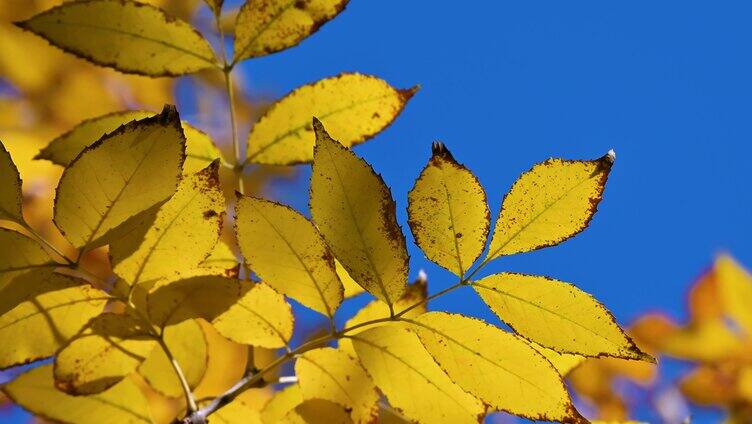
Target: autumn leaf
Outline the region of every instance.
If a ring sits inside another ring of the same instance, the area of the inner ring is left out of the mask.
[[[237,202],[235,228],[239,246],[243,255],[250,267],[264,282],[282,293],[331,318],[343,299],[343,287],[335,270],[334,259],[322,236],[313,224],[301,214],[284,205],[256,198],[240,197]]]
[[[748,337],[752,335],[752,312],[749,307],[752,300],[752,275],[732,258],[727,255],[722,255],[717,258],[714,267],[714,271],[717,275],[718,289],[725,313],[738,324]]]
[[[114,272],[130,284],[149,284],[161,278],[177,274],[181,271],[197,268],[211,253],[219,238],[225,211],[225,200],[219,185],[219,162],[215,161],[203,170],[185,178],[180,182],[174,195],[160,207],[155,216],[129,228],[126,234],[111,241],[110,254]]]
[[[574,408],[559,374],[547,360],[520,338],[476,319],[442,312],[431,312],[408,321],[426,349],[452,380],[466,391],[477,397],[494,409],[504,411],[533,420],[568,422],[586,422]]]
[[[332,348],[321,348],[307,352],[298,358],[295,364],[295,370],[301,390],[302,398],[306,400],[315,399],[322,399],[334,402],[350,411],[351,419],[356,423],[370,423],[375,419],[378,408],[379,397],[374,384],[362,366],[357,360],[346,353]]]
[[[235,56],[233,60],[233,64],[245,59],[267,55],[296,45],[313,33],[322,25],[342,11],[349,0],[246,0],[239,12],[235,26]]]
[[[206,270],[198,269],[191,272],[183,273],[172,279],[160,280],[149,292],[146,301],[146,308],[151,322],[160,327],[164,327],[177,324],[186,320],[201,318],[211,321],[227,311],[246,291],[250,290],[250,284],[215,274],[206,274]]]
[[[67,166],[88,146],[92,144],[107,134],[135,120],[139,120],[158,115],[153,112],[141,110],[115,112],[88,119],[83,121],[70,130],[54,139],[36,155],[34,159],[43,159],[62,166]],[[221,153],[209,136],[186,122],[182,120],[181,124],[186,140],[186,157],[183,169],[183,174],[192,174],[204,168],[215,160],[221,158]]]
[[[57,47],[96,64],[113,68],[123,72],[154,76],[176,76],[218,66],[211,46],[200,34],[187,23],[169,16],[159,8],[131,0],[88,0],[90,1],[66,3],[46,11],[16,25],[42,37]]]
[[[337,258],[356,282],[391,307],[406,288],[409,257],[406,250],[405,239],[396,220],[395,203],[387,186],[368,164],[329,136],[320,121],[313,119],[317,143],[314,152],[314,161],[311,180],[310,205],[314,221]]]
[[[58,390],[53,383],[53,365],[49,364],[31,369],[1,388],[13,401],[39,416],[55,421],[66,422],[74,421],[83,424],[98,424],[106,422],[151,423],[147,401],[137,385],[130,379],[125,379],[110,389],[94,396],[72,396]]]
[[[137,368],[157,345],[155,338],[136,317],[124,314],[105,313],[91,320],[83,332],[72,339],[57,353],[54,365],[55,386],[62,391],[74,395],[89,395],[99,393],[115,385]]]
[[[462,277],[483,251],[488,235],[490,216],[485,193],[477,178],[466,168],[457,162],[443,144],[436,142],[433,146],[431,159],[419,176],[408,196],[408,206],[409,224],[418,246],[423,250],[428,258],[457,275]]]
[[[373,76],[355,73],[346,73],[328,78],[297,88],[274,104],[253,127],[248,138],[247,163],[286,165],[309,162],[313,159],[314,141],[314,129],[311,125],[311,116],[317,116],[331,133],[343,146],[350,147],[359,144],[376,135],[394,121],[418,88],[396,89],[384,81]]]
[[[337,403],[327,400],[314,398],[305,400],[288,413],[283,420],[285,423],[292,424],[352,424],[353,422],[347,410]]]
[[[178,184],[184,159],[185,140],[177,112],[174,107],[169,106],[159,115],[122,126],[86,148],[65,170],[59,183],[55,200],[54,221],[60,230],[73,245],[85,250],[110,242],[107,238],[108,232],[119,227],[124,221],[166,200],[174,194]]]
[[[302,391],[299,385],[293,384],[282,389],[276,392],[272,398],[266,403],[261,412],[262,421],[268,424],[280,422],[286,415],[298,405],[303,402],[303,398]]]
[[[18,223],[25,223],[22,213],[22,182],[18,170],[5,146],[0,141],[0,219],[9,220]]]
[[[264,283],[257,283],[249,290],[231,307],[216,318],[212,322],[217,331],[225,337],[238,343],[268,348],[276,348],[286,346],[292,336],[294,319],[290,305],[285,300],[283,296]]]
[[[71,338],[79,332],[90,319],[101,313],[110,296],[103,292],[93,288],[81,281],[65,275],[54,273],[52,269],[28,271],[17,276],[7,283],[2,284],[2,297],[0,297],[0,340],[13,341],[8,343],[0,343],[0,369],[22,364],[51,356]]]
[[[354,347],[361,362],[380,390],[387,398],[390,404],[410,419],[420,423],[450,422],[455,423],[477,423],[485,411],[484,405],[459,387],[447,376],[428,353],[416,335],[403,326],[393,324],[386,326],[377,327],[351,337]]]
[[[344,298],[347,299],[358,295],[365,292],[365,289],[356,282],[349,274],[339,261],[335,259],[335,270],[344,288]]]
[[[540,276],[509,273],[502,273],[483,278],[471,284],[481,297],[501,319],[522,336],[543,346],[562,353],[571,353],[587,356],[610,356],[642,360],[655,361],[650,356],[640,350],[618,325],[611,314],[599,303],[589,295],[570,284]]]
[[[0,243],[3,247],[0,251],[0,292],[5,291],[6,287],[5,282],[22,272],[34,269],[43,268],[52,268],[56,265],[42,247],[34,240],[18,232],[4,228],[0,228]],[[8,299],[8,295],[2,295],[0,299]],[[0,314],[7,309],[0,308]]]
[[[518,179],[504,198],[499,216],[496,223],[486,261],[500,256],[526,252],[558,244],[584,230],[592,218],[601,199],[609,173],[615,159],[615,154],[611,151],[606,155],[593,161],[580,161],[553,159],[537,164]]]

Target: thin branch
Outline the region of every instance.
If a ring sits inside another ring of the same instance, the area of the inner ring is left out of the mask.
[[[196,401],[189,384],[179,364],[164,341],[163,337],[159,336],[158,340],[159,344],[165,354],[169,359],[175,373],[179,380],[184,392],[189,411],[192,413],[196,412],[198,409]]]

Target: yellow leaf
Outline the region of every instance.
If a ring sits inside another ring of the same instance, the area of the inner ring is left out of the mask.
[[[520,338],[476,319],[442,312],[431,312],[409,321],[426,349],[441,367],[455,383],[493,408],[533,420],[554,421],[585,422],[573,406],[560,376],[547,360]]]
[[[282,421],[287,424],[351,424],[354,422],[346,410],[339,404],[323,399],[308,399],[297,405],[293,411],[289,412]]]
[[[176,76],[218,66],[210,45],[201,35],[187,23],[169,16],[159,8],[131,0],[94,0],[90,1],[67,3],[39,14],[26,21],[15,23],[21,28],[39,35],[57,47],[99,65],[111,67],[122,72],[154,76]]]
[[[294,46],[313,33],[322,25],[342,11],[349,0],[247,0],[240,9],[235,26],[235,53],[233,63],[249,58],[263,56]]]
[[[177,112],[174,107],[166,106],[162,114],[125,125],[86,148],[65,170],[58,185],[55,201],[54,220],[59,229],[74,246],[81,248],[92,248],[107,243],[107,233],[116,228],[129,218],[166,200],[173,195],[178,184],[184,158],[185,141]]]
[[[185,274],[173,280],[162,280],[154,287],[148,295],[147,302],[148,313],[152,323],[161,327],[177,324],[189,319],[202,318],[211,321],[226,311],[249,289],[251,284],[217,275],[201,275],[206,270],[198,270],[198,275]]]
[[[584,362],[588,358],[580,355],[556,352],[555,350],[549,349],[539,345],[535,342],[527,342],[550,362],[561,376],[565,376],[574,369]]]
[[[148,219],[134,226],[129,226],[127,233],[118,239],[112,238],[110,245],[110,255],[115,273],[126,281],[132,284],[150,283],[164,277],[172,276],[183,270],[196,268],[209,256],[219,238],[225,211],[225,200],[219,184],[218,161],[215,161],[202,171],[184,178],[179,184],[176,193],[160,207],[154,219]]]
[[[55,266],[55,264],[41,246],[34,240],[18,232],[4,228],[0,228],[0,259],[0,290],[4,290],[4,282],[21,272],[36,268],[49,268]],[[0,296],[0,299],[6,300],[7,296]],[[0,315],[4,309],[0,308]],[[0,300],[0,304],[5,303]]]
[[[343,285],[344,289],[344,297],[345,299],[353,297],[365,292],[365,291],[349,274],[339,261],[335,259],[335,270],[339,278]]]
[[[404,318],[414,318],[426,312],[427,285],[425,279],[419,279],[409,286],[401,298],[394,305],[395,312],[400,312],[414,305],[419,305],[403,315]],[[344,328],[351,328],[365,323],[369,321],[380,320],[384,321],[390,317],[389,305],[379,300],[374,300],[362,308],[351,318],[345,323]],[[347,338],[339,339],[339,349],[352,355],[356,355],[351,340]],[[384,322],[361,326],[346,333],[349,335],[354,335],[369,329],[380,325],[384,325]]]
[[[179,364],[183,373],[191,388],[195,388],[204,376],[207,366],[208,357],[207,350],[207,343],[200,325],[194,320],[187,320],[182,323],[165,328],[163,332],[164,341],[173,356]],[[148,383],[154,389],[167,396],[178,397],[183,395],[183,390],[169,359],[162,348],[155,348],[147,358],[138,366],[138,372]]]
[[[577,161],[557,159],[551,159],[536,165],[520,177],[514,184],[503,200],[500,214],[495,226],[487,260],[501,256],[530,251],[557,244],[577,234],[586,228],[593,216],[601,199],[606,182],[615,158],[611,150],[607,155],[593,161]]]
[[[212,325],[204,320],[195,320],[200,324],[207,346],[207,355],[206,370],[200,383],[194,391],[196,398],[215,398],[233,386],[244,376],[249,357],[249,351],[255,352],[255,348],[251,349],[247,346],[233,342],[220,335]],[[240,396],[250,398],[259,403],[259,410],[266,400],[266,389],[250,389]],[[257,370],[262,368],[257,365]]]
[[[83,121],[67,132],[54,139],[36,155],[33,159],[43,159],[62,166],[68,166],[81,151],[107,134],[132,121],[155,116],[153,112],[141,110],[115,112],[92,118]],[[186,140],[186,157],[183,169],[183,174],[191,174],[199,171],[215,160],[221,158],[221,153],[209,136],[186,122],[182,120],[181,124]]]
[[[420,423],[477,423],[486,411],[483,404],[456,385],[441,369],[425,349],[416,335],[402,325],[393,324],[386,326],[381,326],[353,336],[352,340],[359,359],[380,390],[387,398],[392,406],[410,419]]]
[[[2,289],[2,304],[8,299],[15,299],[12,305],[3,305],[3,311],[8,310],[0,316],[0,340],[13,341],[0,344],[0,369],[41,359],[52,355],[72,337],[78,333],[90,319],[102,312],[103,308],[109,297],[106,293],[93,288],[78,280],[54,272],[50,269],[42,271],[30,271],[16,277]]]
[[[475,176],[466,168],[457,162],[443,144],[438,142],[433,144],[433,154],[427,165],[420,174],[408,196],[409,224],[417,244],[425,253],[428,258],[457,275],[462,277],[483,251],[488,235],[490,215],[484,190]]]
[[[78,424],[125,423],[152,423],[146,399],[135,383],[130,379],[126,379],[108,390],[93,396],[72,396],[64,393],[55,388],[53,380],[53,366],[50,364],[31,369],[3,387],[3,391],[16,403],[37,415],[58,422],[74,422]]]
[[[259,120],[254,126],[248,138],[248,162],[253,163],[284,165],[309,162],[313,159],[314,141],[314,131],[310,121],[312,116],[318,117],[342,145],[349,147],[363,142],[379,133],[394,120],[417,90],[417,87],[401,90],[392,87],[384,81],[372,76],[354,73],[346,73],[297,88],[273,105]]]
[[[34,159],[43,159],[62,166],[68,166],[80,152],[103,136],[132,121],[152,117],[154,113],[146,111],[136,110],[115,112],[85,120],[80,123],[70,130],[54,139],[36,155]]]
[[[201,263],[199,267],[211,270],[219,270],[228,277],[236,277],[238,273],[240,264],[235,254],[227,243],[221,239],[215,246],[210,255]]]
[[[111,313],[105,313],[91,320],[83,332],[71,340],[56,355],[54,369],[55,386],[62,391],[74,395],[89,395],[99,393],[118,383],[140,365],[157,345],[156,339],[149,334],[148,328],[144,328],[138,320],[131,316]]]
[[[10,220],[19,223],[25,223],[22,213],[22,182],[18,170],[5,146],[0,141],[0,220]]]
[[[358,361],[346,353],[335,349],[326,347],[307,352],[298,358],[295,364],[295,372],[297,376],[303,398],[307,400],[318,398],[334,402],[349,410],[353,421],[357,423],[369,423],[375,421],[378,411],[379,396],[371,379]]]
[[[368,291],[391,307],[406,288],[409,258],[406,249],[404,236],[396,220],[395,203],[387,186],[368,164],[329,136],[321,123],[314,118],[314,126],[316,133],[316,145],[311,179],[310,206],[314,221],[337,258],[353,278]]]
[[[299,385],[293,384],[277,392],[265,405],[261,412],[262,421],[267,424],[274,424],[279,422],[286,416],[289,411],[294,409],[298,405],[303,402],[303,397],[301,389]]]
[[[721,299],[725,312],[729,317],[735,321],[748,336],[752,336],[752,312],[749,307],[752,305],[752,275],[732,258],[727,255],[721,255],[716,261],[714,267]]]
[[[286,206],[265,200],[248,197],[239,197],[237,202],[235,228],[240,248],[251,269],[267,284],[284,294],[331,318],[343,299],[343,287],[336,273],[332,254],[315,226],[301,214]]]
[[[257,410],[250,405],[243,399],[236,398],[236,399],[221,408],[215,413],[210,416],[211,423],[230,424],[237,424],[241,423],[246,424],[262,424],[260,411]]]
[[[244,294],[240,299],[225,312],[212,321],[218,332],[229,339],[239,343],[269,348],[276,348],[286,346],[292,335],[294,319],[290,305],[286,302],[283,296],[264,283],[258,283]]]
[[[540,276],[509,273],[501,273],[478,280],[472,284],[475,289],[497,316],[525,338],[561,353],[572,353],[587,356],[609,356],[642,360],[655,361],[651,357],[640,350],[618,325],[611,314],[591,296],[570,284]]]

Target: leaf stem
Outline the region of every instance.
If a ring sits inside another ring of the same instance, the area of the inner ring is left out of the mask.
[[[159,344],[163,351],[170,361],[174,371],[180,382],[182,388],[184,392],[188,408],[192,413],[196,412],[198,409],[196,401],[189,384],[179,364],[169,349],[165,342],[163,337],[160,335],[158,339]]]

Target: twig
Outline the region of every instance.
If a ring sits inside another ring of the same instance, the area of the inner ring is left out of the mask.
[[[189,411],[193,413],[198,410],[197,404],[192,392],[189,384],[179,364],[164,341],[163,337],[160,336],[157,340],[160,346],[170,361],[174,371],[179,380],[185,395],[186,400]]]

